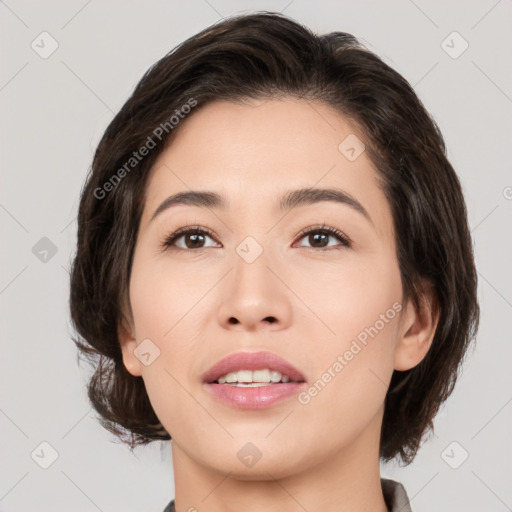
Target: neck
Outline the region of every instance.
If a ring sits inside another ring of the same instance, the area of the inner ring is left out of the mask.
[[[175,511],[182,512],[206,509],[210,512],[237,512],[241,510],[248,512],[296,512],[301,510],[329,512],[364,512],[370,510],[377,512],[388,512],[382,492],[380,480],[379,447],[382,412],[380,412],[360,435],[335,452],[331,452],[314,464],[304,464],[301,471],[294,467],[276,469],[272,467],[260,468],[259,477],[236,474],[237,467],[221,472],[194,459],[173,440],[172,451],[175,485]]]

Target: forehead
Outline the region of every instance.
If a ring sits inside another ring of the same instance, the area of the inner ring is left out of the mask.
[[[248,105],[224,101],[216,101],[201,107],[182,122],[171,143],[155,162],[149,180],[142,222],[147,223],[160,202],[170,195],[180,191],[195,190],[215,191],[226,197],[229,209],[257,213],[272,207],[277,212],[277,200],[288,190],[306,187],[332,187],[341,188],[358,199],[376,220],[389,212],[387,202],[377,180],[377,174],[364,149],[364,135],[358,127],[332,108],[322,103],[290,98],[264,100],[252,100]]]

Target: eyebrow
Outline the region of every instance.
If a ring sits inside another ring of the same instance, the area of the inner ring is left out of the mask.
[[[345,204],[364,216],[368,221],[372,222],[369,214],[359,201],[343,190],[335,188],[302,188],[288,191],[280,198],[278,205],[280,210],[284,212],[296,208],[326,201]],[[151,217],[150,222],[161,213],[176,205],[188,205],[206,208],[210,208],[226,210],[228,203],[225,197],[215,192],[207,191],[187,191],[177,193],[165,199],[157,208]]]

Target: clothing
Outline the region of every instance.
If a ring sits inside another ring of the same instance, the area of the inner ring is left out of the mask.
[[[402,484],[393,480],[381,478],[381,484],[385,501],[390,512],[412,512],[407,494]],[[175,512],[174,503],[173,499],[162,512]]]

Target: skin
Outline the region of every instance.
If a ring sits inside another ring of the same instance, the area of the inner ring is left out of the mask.
[[[430,347],[436,324],[428,297],[421,311],[403,299],[390,207],[378,183],[377,174],[365,152],[351,162],[337,148],[350,133],[364,141],[364,134],[329,106],[300,99],[282,98],[239,104],[221,101],[210,103],[185,119],[172,144],[160,155],[150,174],[134,257],[130,285],[131,312],[118,330],[125,365],[130,374],[142,377],[155,413],[171,436],[177,512],[190,510],[227,511],[387,511],[380,486],[379,439],[385,397],[394,368],[403,371],[420,363]],[[234,352],[269,350],[289,361],[305,375],[308,387],[319,379],[365,328],[373,325],[396,302],[403,307],[308,404],[300,404],[295,395],[265,410],[240,410],[221,403],[203,388],[202,376],[216,361]],[[370,220],[348,205],[326,201],[297,208],[285,215],[276,205],[283,192],[303,187],[338,187],[352,196],[367,210]],[[149,221],[160,203],[173,193],[190,190],[215,191],[226,196],[230,205],[224,210],[177,204]],[[196,225],[208,228],[216,235],[191,244],[190,235],[174,242],[180,247],[162,249],[161,242],[180,227]],[[348,248],[330,234],[322,246],[312,236],[298,236],[302,230],[324,224],[342,231],[353,243]],[[250,235],[262,246],[263,253],[249,265],[235,250]],[[133,352],[147,337],[160,349],[160,355],[146,367]],[[236,453],[250,441],[261,451],[261,459],[250,468],[241,463]]]

